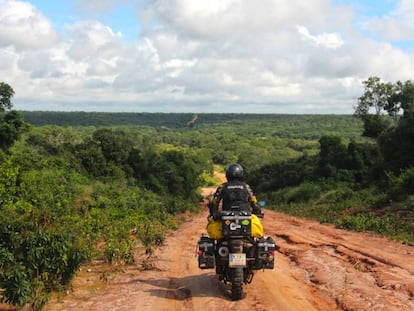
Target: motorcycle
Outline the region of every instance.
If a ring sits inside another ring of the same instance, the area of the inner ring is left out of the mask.
[[[199,269],[215,269],[217,275],[220,281],[231,284],[231,296],[233,300],[240,300],[243,296],[243,284],[251,284],[255,271],[263,269],[274,269],[275,241],[270,237],[256,238],[252,237],[252,214],[248,211],[221,211],[221,222],[222,238],[216,240],[207,236],[203,235],[199,238],[197,250]]]

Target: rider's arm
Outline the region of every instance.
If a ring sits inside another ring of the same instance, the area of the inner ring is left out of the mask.
[[[254,214],[260,217],[263,217],[263,212],[261,208],[258,203],[256,196],[255,197],[253,190],[249,187],[251,186],[247,185],[247,189],[249,193],[249,202],[252,209],[253,214]]]
[[[223,187],[221,186],[217,188],[212,198],[209,202],[208,207],[209,207],[210,215],[211,216],[215,219],[219,219],[220,218],[220,214],[218,210],[218,207],[222,197],[222,191]]]

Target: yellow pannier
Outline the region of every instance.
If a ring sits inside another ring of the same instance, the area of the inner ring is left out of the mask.
[[[207,232],[209,237],[214,239],[217,240],[223,238],[222,229],[222,224],[221,220],[215,220],[211,217],[208,222],[207,227]]]
[[[254,214],[252,214],[252,236],[256,238],[262,238],[264,235],[264,231],[263,226],[260,219]]]

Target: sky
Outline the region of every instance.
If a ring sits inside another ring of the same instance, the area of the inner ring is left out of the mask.
[[[376,75],[387,82],[414,80],[414,0],[157,0],[34,0],[30,1],[0,0],[0,81],[9,84],[15,92],[12,102],[14,110],[48,111],[157,112],[214,113],[345,114],[352,114],[358,98],[364,93],[362,81]]]

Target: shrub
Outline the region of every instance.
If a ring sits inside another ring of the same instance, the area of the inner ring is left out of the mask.
[[[304,202],[308,202],[315,199],[319,198],[321,190],[319,186],[317,184],[306,182],[305,182],[296,187],[291,189],[288,194],[286,199],[287,203]]]
[[[0,287],[5,289],[3,299],[7,302],[16,305],[21,306],[29,302],[38,310],[47,300],[49,295],[52,290],[57,289],[68,283],[79,267],[88,257],[87,250],[79,248],[75,238],[66,232],[62,231],[61,232],[40,228],[30,228],[30,226],[9,222],[4,224],[0,237],[0,245],[2,249],[10,250],[14,253],[2,252],[0,255]]]
[[[403,170],[398,176],[391,173],[388,174],[389,186],[390,190],[389,191],[391,197],[395,200],[404,200],[409,195],[414,193],[414,167],[410,167]]]

